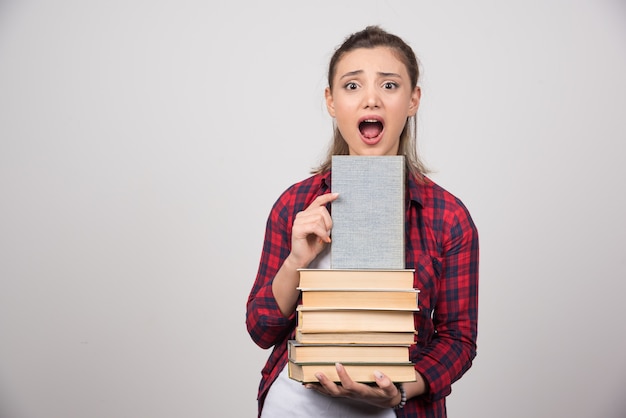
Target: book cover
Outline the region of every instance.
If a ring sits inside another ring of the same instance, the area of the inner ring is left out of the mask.
[[[319,344],[313,345],[300,343],[291,339],[288,343],[288,358],[295,363],[332,363],[336,362],[345,363],[401,363],[410,362],[409,345],[387,345],[365,344]]]
[[[317,288],[332,289],[336,288],[389,289],[412,289],[414,286],[414,269],[308,269],[299,269],[299,286],[302,288]]]
[[[414,365],[411,363],[400,363],[396,364],[390,363],[358,364],[346,363],[342,363],[347,372],[354,381],[366,383],[375,381],[374,371],[379,371],[385,374],[394,382],[411,382],[416,380]],[[321,372],[330,379],[336,382],[340,381],[335,367],[335,363],[303,364],[295,363],[289,360],[288,365],[288,372],[291,379],[304,383],[309,382],[317,382],[316,373]]]
[[[333,192],[339,193],[339,197],[331,203],[331,213],[333,221],[331,251],[331,269],[405,269],[405,241],[404,237],[405,199],[405,165],[404,156],[355,156],[337,155],[332,157],[331,186]]]
[[[299,328],[304,332],[359,332],[363,331],[392,332],[414,332],[414,314],[413,310],[363,309],[337,308],[330,309],[322,308],[310,308],[300,305],[297,308],[298,314],[297,319]]]
[[[418,290],[412,289],[357,289],[353,288],[345,289],[330,289],[332,290],[321,289],[299,288],[301,291],[301,304],[306,307],[329,308],[382,309],[400,309],[418,311]]]

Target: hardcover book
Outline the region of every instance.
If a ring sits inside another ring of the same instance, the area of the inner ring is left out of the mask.
[[[373,364],[359,363],[341,363],[352,379],[359,382],[375,382],[374,372],[379,371],[385,374],[394,382],[411,382],[416,380],[414,365],[408,362],[406,363],[377,363]],[[335,363],[307,363],[305,364],[288,361],[288,368],[289,377],[293,379],[304,383],[309,382],[317,382],[316,373],[321,372],[330,379],[336,382],[340,380],[336,371]]]
[[[365,309],[335,308],[336,309],[314,308],[310,308],[299,305],[297,308],[297,314],[298,326],[302,332],[369,332],[373,331],[380,332],[415,332],[413,310]]]
[[[330,362],[351,363],[402,363],[410,361],[409,345],[388,345],[366,344],[317,344],[313,345],[300,343],[291,339],[288,343],[288,359],[296,363],[326,363]]]
[[[354,288],[367,289],[412,289],[414,285],[414,269],[400,269],[396,270],[384,269],[344,269],[340,270],[328,269],[299,269],[299,286],[303,288],[338,289]]]
[[[302,305],[311,308],[328,308],[383,309],[395,310],[398,309],[418,311],[418,291],[414,289],[401,290],[399,289],[377,289],[379,290],[354,288],[344,289],[321,289],[299,288],[302,293]]]
[[[331,251],[331,269],[405,269],[405,241],[404,237],[405,199],[405,163],[404,156],[357,156],[337,155],[332,157],[331,186],[333,192],[339,193],[339,197],[331,203],[331,214],[333,221]]]
[[[349,332],[307,332],[298,327],[296,331],[295,339],[299,342],[305,344],[369,344],[408,345],[415,344],[416,331],[393,332],[376,331],[370,332],[365,331]]]

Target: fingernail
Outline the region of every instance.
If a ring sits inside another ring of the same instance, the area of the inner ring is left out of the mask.
[[[381,379],[383,378],[383,374],[381,372],[376,370],[375,372],[374,370],[374,374],[376,378],[377,379]]]
[[[316,372],[315,376],[318,380],[319,381],[321,380],[322,376],[321,374],[317,373]]]

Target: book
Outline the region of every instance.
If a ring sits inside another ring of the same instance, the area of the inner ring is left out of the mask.
[[[397,345],[415,344],[416,331],[396,332],[344,332],[340,333],[334,332],[307,332],[298,327],[296,330],[295,339],[299,342],[305,344],[373,344],[384,345],[382,344]]]
[[[291,339],[288,343],[288,358],[295,363],[333,363],[337,362],[344,363],[397,363],[410,361],[409,345],[387,345],[365,344],[304,344]]]
[[[306,307],[331,308],[386,309],[418,310],[418,297],[419,291],[415,289],[393,289],[389,290],[383,289],[376,290],[368,289],[332,289],[332,290],[299,288],[302,292],[301,297],[302,305]]]
[[[375,382],[374,372],[379,371],[385,374],[394,382],[411,382],[416,380],[414,365],[409,362],[404,363],[377,363],[373,364],[361,363],[342,363],[346,371],[354,381],[365,383],[371,382]],[[340,380],[336,371],[335,363],[295,363],[289,360],[288,365],[288,373],[290,378],[304,383],[311,382],[319,382],[315,375],[318,372],[322,373],[330,379],[336,382]]]
[[[332,157],[331,190],[340,194],[331,204],[331,213],[333,221],[330,268],[335,269],[349,269],[353,268],[366,269],[403,269],[405,265],[405,165],[404,156],[358,156],[336,155]]]
[[[324,308],[312,308],[299,305],[297,308],[298,317],[297,315],[298,326],[302,332],[349,332],[370,331],[393,332],[415,332],[413,310],[369,309],[361,309],[339,308],[330,309]]]
[[[310,269],[304,268],[299,270],[299,286],[302,288],[339,289],[351,288],[370,289],[411,289],[414,285],[414,269]]]

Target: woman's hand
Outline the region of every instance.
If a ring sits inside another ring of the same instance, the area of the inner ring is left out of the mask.
[[[326,208],[326,204],[338,198],[338,193],[329,193],[318,197],[304,210],[296,214],[292,230],[292,244],[290,253],[272,281],[272,291],[279,307],[284,317],[289,317],[295,311],[300,292],[297,288],[299,283],[299,277],[298,268],[306,268],[324,248],[330,241],[330,231],[332,227],[332,221],[330,214]]]
[[[306,385],[307,388],[332,397],[344,397],[357,400],[382,408],[391,408],[399,404],[401,400],[401,393],[394,383],[386,376],[379,372],[375,372],[375,380],[376,386],[355,382],[350,377],[343,366],[338,363],[336,367],[341,384],[337,384],[322,374],[316,375],[320,383],[312,383]]]
[[[291,263],[298,268],[306,268],[324,248],[331,241],[330,234],[332,227],[332,220],[330,214],[326,208],[327,203],[334,201],[338,197],[338,193],[329,193],[317,197],[307,208],[296,215],[292,229],[291,250],[289,257]]]

